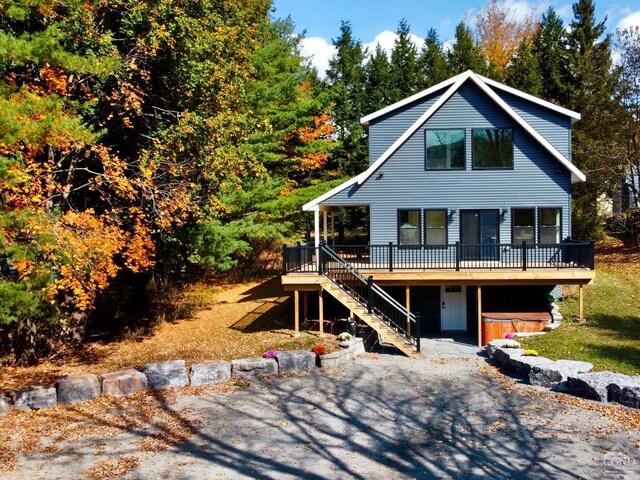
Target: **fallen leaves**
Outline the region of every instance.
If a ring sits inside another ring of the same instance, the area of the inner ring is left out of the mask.
[[[93,466],[87,473],[92,479],[101,479],[119,477],[125,475],[141,464],[137,456],[129,455],[131,456],[122,456],[115,460],[108,460],[100,462]]]

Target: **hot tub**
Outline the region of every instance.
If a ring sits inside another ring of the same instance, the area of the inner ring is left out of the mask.
[[[507,333],[521,333],[542,332],[545,326],[553,321],[550,312],[486,312],[482,314],[482,342],[484,346],[490,341],[496,339],[503,339]]]

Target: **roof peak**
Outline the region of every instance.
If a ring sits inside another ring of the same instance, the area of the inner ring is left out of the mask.
[[[473,76],[476,83],[480,82],[491,88],[491,87],[499,89],[516,96],[554,111],[563,115],[571,117],[573,123],[581,118],[580,114],[527,93],[483,76],[476,73],[471,70],[466,71],[426,89],[365,116],[360,119],[361,124],[368,127],[370,121],[380,117],[411,103],[412,103],[456,83],[461,80],[465,81]]]

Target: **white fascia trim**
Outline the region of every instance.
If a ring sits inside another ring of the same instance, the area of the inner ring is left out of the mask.
[[[529,94],[508,86],[486,77],[476,74],[485,84],[500,89],[546,108],[553,110],[561,114],[568,116],[572,118],[572,124],[581,119],[581,115],[576,112],[559,106],[552,103]]]
[[[555,158],[559,161],[571,172],[572,178],[572,183],[582,182],[586,181],[586,176],[532,127],[505,102],[477,75],[472,73],[470,78],[475,83],[526,131],[548,151]]]
[[[357,176],[350,179],[320,196],[303,205],[302,208],[303,211],[312,211],[319,210],[319,204],[350,186],[356,183],[358,177]]]
[[[467,71],[442,82],[423,91],[417,93],[400,101],[383,108],[361,118],[360,123],[364,126],[368,126],[370,121],[394,110],[402,107],[442,89],[456,82],[461,76],[468,75],[468,71]]]
[[[425,113],[388,148],[368,169],[357,176],[358,184],[362,184],[404,143],[448,100],[473,73],[468,71],[455,77],[457,80]]]

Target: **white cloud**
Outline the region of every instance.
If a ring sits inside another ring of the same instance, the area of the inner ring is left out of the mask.
[[[374,52],[378,43],[386,53],[388,57],[393,49],[395,40],[398,38],[398,34],[389,30],[384,30],[377,35],[372,42],[369,42],[364,45],[368,50],[371,55]],[[419,53],[424,45],[424,40],[413,33],[409,33],[409,39],[416,47]]]
[[[560,17],[565,20],[569,20],[572,18],[573,14],[572,5],[570,4],[566,4],[555,8],[556,14]]]
[[[637,11],[628,15],[620,20],[617,25],[616,28],[621,30],[626,29],[632,27],[640,27],[640,11]]]
[[[324,78],[329,65],[329,60],[336,53],[336,48],[325,39],[321,37],[310,37],[302,39],[300,46],[301,54],[309,59],[311,63],[318,71],[320,77]]]

